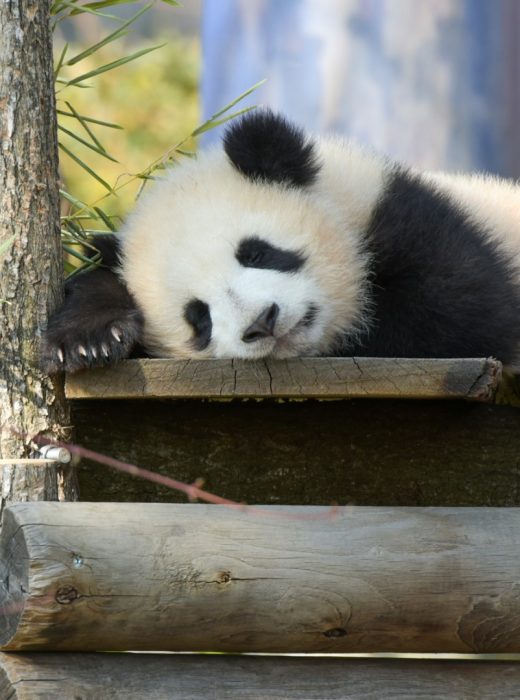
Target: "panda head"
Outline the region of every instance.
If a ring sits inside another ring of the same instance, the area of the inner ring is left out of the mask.
[[[251,112],[227,130],[222,148],[201,153],[196,159],[184,161],[141,197],[122,234],[122,277],[145,316],[145,346],[152,355],[180,357],[255,358],[312,355],[329,352],[339,335],[356,332],[363,310],[365,262],[358,235],[347,230],[341,210],[319,185],[322,165],[317,146],[285,120],[267,111]]]

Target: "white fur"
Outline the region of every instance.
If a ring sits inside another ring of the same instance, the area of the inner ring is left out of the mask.
[[[234,169],[221,149],[200,154],[196,159],[183,161],[143,195],[126,225],[122,239],[122,276],[145,315],[145,344],[149,352],[162,356],[259,358],[267,356],[282,357],[327,353],[338,332],[355,335],[370,318],[367,285],[369,260],[361,242],[371,215],[382,194],[391,166],[384,159],[339,140],[318,140],[316,146],[321,169],[316,182],[307,188],[292,188],[251,181]],[[423,180],[450,194],[480,223],[484,222],[492,236],[520,261],[520,187],[494,178],[427,173]],[[254,235],[286,250],[301,252],[306,258],[306,264],[295,274],[241,267],[234,255],[241,240]],[[184,306],[194,298],[209,304],[213,326],[210,346],[201,352],[193,348],[193,330],[184,318]],[[249,344],[242,341],[243,333],[264,309],[275,302],[281,308],[273,336]],[[311,303],[320,309],[314,324],[307,328],[300,323]]]
[[[185,357],[201,356],[254,358],[269,355],[280,357],[325,353],[338,331],[354,333],[359,329],[367,302],[365,288],[367,261],[359,235],[379,192],[365,198],[365,211],[361,211],[358,184],[353,172],[352,210],[345,209],[328,190],[327,178],[334,179],[334,169],[324,168],[324,184],[305,190],[253,182],[237,172],[222,151],[210,151],[171,170],[164,179],[143,195],[123,231],[122,276],[142,309],[146,320],[145,343],[148,350],[158,355]],[[234,256],[241,239],[256,236],[284,249],[301,252],[308,260],[297,274],[241,267]],[[209,304],[213,326],[210,346],[202,352],[195,351],[192,342],[193,331],[183,316],[184,305],[195,298]],[[240,340],[245,330],[265,307],[274,303],[281,307],[274,335],[251,344]],[[299,324],[311,303],[319,308],[315,323],[306,328]]]
[[[476,222],[482,225],[490,238],[497,242],[504,251],[511,256],[511,260],[517,260],[520,275],[520,184],[490,175],[480,174],[469,175],[461,174],[436,173],[424,173],[423,178],[433,184],[456,200]]]

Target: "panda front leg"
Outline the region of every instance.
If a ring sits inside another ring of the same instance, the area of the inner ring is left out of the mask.
[[[53,374],[62,371],[73,372],[83,369],[109,365],[128,357],[138,345],[142,337],[143,318],[131,295],[115,273],[109,269],[98,269],[92,272],[80,274],[65,285],[65,303],[50,319],[43,336],[40,354],[40,366],[46,373]]]

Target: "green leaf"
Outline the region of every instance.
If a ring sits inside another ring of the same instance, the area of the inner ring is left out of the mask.
[[[64,110],[57,109],[57,113],[63,116],[65,116],[78,119],[81,123],[86,122],[96,124],[110,128],[116,129],[123,130],[123,126],[113,123],[107,122],[97,119],[83,115],[80,115],[74,110],[70,112],[67,112]],[[66,102],[70,109],[72,110],[70,103]]]
[[[140,50],[130,55],[104,65],[75,78],[67,82],[66,85],[70,86],[75,85],[87,79],[101,74],[114,69],[129,62],[133,61],[140,57],[158,49],[165,45],[163,44]]]
[[[67,61],[66,65],[73,65],[96,52],[104,46],[124,36],[128,33],[126,29],[136,21],[141,16],[150,9],[153,3],[149,3],[141,9],[126,22],[113,32],[97,43]]]
[[[56,5],[51,8],[51,14],[56,15],[66,8],[71,10],[69,14],[62,17],[61,20],[70,15],[75,15],[83,13],[87,13],[113,20],[118,21],[120,18],[114,15],[103,13],[91,8],[87,5],[79,6],[76,2],[69,0],[61,0],[60,4]],[[100,5],[104,3],[96,3]]]
[[[91,257],[86,256],[82,253],[74,248],[63,244],[63,249],[70,255],[80,260],[85,263],[90,264],[102,261],[101,260],[101,255],[98,250],[97,254]],[[97,250],[92,246],[88,246],[95,250]]]
[[[87,172],[106,189],[109,193],[114,194],[112,187],[102,178],[89,166],[83,161],[75,154],[63,144],[59,142],[58,146],[62,150],[79,165]]]
[[[106,149],[102,145],[97,138],[86,122],[76,111],[72,105],[68,101],[66,103],[74,117],[79,121],[81,125],[99,149],[105,153],[106,153]],[[116,162],[114,158],[114,162]]]
[[[68,43],[65,43],[55,68],[54,73],[55,77],[57,76],[63,64],[64,59],[69,45]]]
[[[219,117],[236,105],[236,104],[244,99],[266,82],[266,79],[263,79],[255,84],[232,101],[220,110],[214,114],[208,119],[206,123],[211,122]]]
[[[72,219],[66,219],[66,225],[68,226],[69,232],[77,239],[83,239],[85,236],[84,232],[81,226],[77,222]]]
[[[64,86],[65,87],[69,86],[70,84],[69,80],[68,80],[64,78],[56,77],[55,82]],[[75,84],[74,87],[85,89],[89,89],[93,87],[91,85]],[[62,90],[58,91],[56,92],[62,92],[60,91]]]
[[[197,136],[229,121],[243,114],[253,110],[257,107],[251,106],[242,109],[227,116],[222,119],[217,120],[213,117],[202,125],[192,132],[192,136]]]
[[[102,209],[98,207],[94,207],[95,211],[111,231],[115,232],[117,229],[113,222],[112,222],[110,218]]]
[[[66,191],[60,189],[60,195],[77,209],[82,212],[85,211],[90,215],[86,217],[82,216],[81,218],[96,219],[97,218],[96,211],[87,204],[72,195]],[[63,217],[64,221],[69,221],[73,218],[79,218],[75,214]]]
[[[113,6],[127,4],[135,4],[141,0],[101,0],[97,2],[90,2],[77,8],[79,9],[73,14],[76,14],[81,11],[87,11],[87,7],[88,8],[93,11]]]
[[[58,129],[83,145],[89,148],[97,153],[102,156],[113,162],[117,163],[118,161],[113,157],[108,154],[103,147],[99,147],[87,141],[79,136],[73,132],[67,129],[61,125],[58,125]]]

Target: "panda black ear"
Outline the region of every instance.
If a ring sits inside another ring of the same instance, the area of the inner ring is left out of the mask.
[[[233,123],[227,130],[224,137],[224,150],[234,166],[249,178],[300,186],[312,184],[320,169],[315,152],[314,144],[306,137],[303,131],[269,110],[254,110]]]

